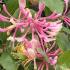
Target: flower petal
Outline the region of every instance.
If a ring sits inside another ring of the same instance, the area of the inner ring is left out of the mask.
[[[69,0],[64,0],[65,4],[66,4],[66,8],[64,14],[66,14],[68,8],[68,4]]]

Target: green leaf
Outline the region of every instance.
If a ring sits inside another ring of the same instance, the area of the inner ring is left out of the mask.
[[[70,70],[65,64],[61,65],[59,65],[57,64],[55,68],[55,70]]]
[[[19,9],[16,9],[16,10],[13,15],[14,17],[18,18],[19,14]]]
[[[2,65],[4,69],[9,70],[17,70],[17,66],[13,59],[11,57],[8,53],[3,53],[0,57],[0,65]]]
[[[35,16],[36,11],[35,11],[32,9],[30,9],[30,11],[33,17]]]
[[[7,37],[7,36],[6,32],[2,33],[4,32],[1,33],[0,31],[0,39],[2,43],[6,43]],[[4,22],[0,22],[0,28],[4,28],[10,25],[10,23]]]
[[[29,62],[25,68],[25,70],[34,70],[34,65],[32,61],[30,62]]]
[[[12,14],[15,12],[18,7],[18,0],[9,0],[6,2],[8,11]]]
[[[59,33],[56,38],[56,43],[60,49],[61,48],[63,51],[70,50],[70,42],[68,38],[68,35],[64,33]]]
[[[61,70],[61,69],[59,65],[56,65],[55,70]]]
[[[62,27],[62,31],[67,32],[65,33],[70,34],[70,29],[66,27]]]
[[[30,0],[26,0],[26,7],[30,8],[31,6],[30,2],[28,1]]]
[[[58,60],[58,64],[64,66],[66,68],[70,67],[70,51],[67,51],[65,52],[60,56]],[[63,67],[62,66],[62,68],[63,68]],[[64,68],[64,70],[65,70],[65,69]]]
[[[46,6],[44,11],[46,16],[48,16],[52,13],[50,9],[47,7]]]
[[[47,7],[53,12],[54,12],[54,11],[58,13],[62,13],[64,8],[64,2],[61,0],[46,0],[42,1],[44,0],[39,0],[39,2],[44,2]]]
[[[21,53],[12,53],[13,57],[23,61],[27,58]]]
[[[19,65],[18,70],[24,70],[24,67],[21,65]]]
[[[6,3],[8,0],[1,0]]]

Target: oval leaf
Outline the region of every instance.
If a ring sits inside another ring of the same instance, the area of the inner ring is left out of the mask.
[[[45,2],[45,5],[53,12],[62,13],[64,8],[64,4],[63,0],[46,0],[42,1],[44,0],[39,0],[39,2]]]

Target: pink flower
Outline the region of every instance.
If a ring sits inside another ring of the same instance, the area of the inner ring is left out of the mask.
[[[36,24],[35,27],[37,30],[37,32],[40,38],[41,38],[46,42],[48,42],[54,40],[56,39],[54,38],[56,35],[60,30],[62,26],[62,25],[61,21],[51,22],[44,22],[44,24],[41,20],[41,22],[39,21],[40,24]],[[42,25],[42,23],[43,23],[43,24]]]
[[[15,28],[15,30],[12,37],[11,35],[7,40],[10,40],[15,42],[15,40],[24,44],[24,46],[23,55],[27,56],[29,60],[34,60],[36,58],[42,57],[43,63],[42,70],[44,66],[44,62],[45,63],[47,70],[48,68],[47,62],[48,64],[48,62],[43,59],[44,57],[44,56],[36,50],[39,48],[41,48],[45,53],[46,56],[48,56],[48,61],[51,62],[49,63],[53,65],[56,64],[57,60],[56,56],[53,54],[55,53],[51,54],[50,52],[49,56],[47,52],[46,54],[45,50],[46,50],[43,43],[45,43],[56,40],[56,36],[62,27],[62,23],[61,20],[52,21],[48,21],[45,19],[58,19],[61,15],[62,14],[58,14],[54,13],[51,15],[47,17],[41,17],[41,15],[45,7],[45,4],[44,3],[40,3],[39,5],[39,9],[37,13],[36,12],[33,18],[32,15],[30,11],[30,9],[26,8],[26,0],[19,0],[19,12],[20,10],[19,14],[19,18],[17,19],[10,15],[10,14],[7,10],[5,5],[3,5],[3,9],[9,17],[6,17],[2,15],[0,15],[1,21],[6,21],[11,23],[13,24],[5,28],[0,28],[0,32],[5,32],[10,31]],[[16,37],[16,34],[17,30],[23,31],[21,30],[24,30],[25,31],[21,37]],[[32,36],[32,38],[30,40],[26,37],[28,34],[29,32]],[[41,65],[38,66],[41,67]],[[37,69],[40,70],[40,69],[41,68]],[[53,56],[54,58],[51,57]]]
[[[8,22],[11,22],[13,24],[4,29],[0,28],[0,31],[3,32],[11,30],[14,28],[15,28],[15,30],[14,35],[13,33],[14,39],[18,40],[17,39],[19,40],[20,38],[20,41],[24,41],[25,36],[26,38],[27,32],[25,33],[26,34],[21,37],[17,38],[14,36],[16,36],[16,32],[18,29],[22,30],[20,29],[24,29],[28,27],[29,27],[32,34],[32,41],[35,37],[35,33],[37,33],[36,36],[39,36],[40,40],[44,40],[44,42],[49,42],[55,40],[55,37],[60,30],[62,26],[62,24],[60,20],[59,21],[49,22],[45,19],[49,18],[48,19],[52,18],[50,19],[55,19],[59,17],[60,15],[61,14],[58,15],[54,13],[50,16],[46,17],[41,17],[42,11],[44,10],[45,6],[45,4],[44,3],[40,3],[39,6],[39,11],[36,13],[35,14],[34,18],[33,18],[31,13],[29,9],[24,7],[26,7],[26,0],[19,0],[19,6],[20,10],[19,15],[22,16],[22,19],[20,16],[19,19],[17,19],[11,16],[9,12],[7,10],[5,5],[3,5],[3,8],[4,10],[10,18],[9,18]],[[7,20],[7,17],[1,15],[0,19],[1,17],[1,21],[2,19],[3,21]],[[20,14],[21,12],[21,15]]]
[[[14,24],[6,28],[6,30],[4,29],[4,31],[3,30],[1,27],[1,31],[0,29],[1,33],[2,31],[5,32],[5,31],[10,30],[11,30],[16,27],[15,31],[13,35],[15,37],[16,36],[16,32],[18,29],[22,30],[24,26],[25,28],[29,26],[31,30],[32,34],[32,37],[34,37],[34,33],[36,32],[40,38],[41,39],[45,41],[43,42],[49,42],[55,40],[55,37],[57,33],[58,33],[62,26],[62,25],[61,21],[51,22],[49,22],[46,20],[47,19],[42,17],[41,16],[43,9],[44,11],[45,5],[44,3],[40,4],[39,5],[39,10],[35,15],[33,19],[32,16],[32,15],[29,9],[24,7],[26,7],[26,0],[19,0],[19,6],[22,18],[18,18],[21,20],[18,20],[12,17],[13,18],[9,18],[11,20],[7,21],[13,23],[11,24]],[[60,16],[53,13],[51,16],[47,17],[47,18],[51,18],[51,19],[59,17]],[[4,11],[10,16],[11,16],[7,10],[5,5],[3,5]],[[5,17],[3,16],[1,17],[0,17],[2,21],[5,21],[6,19],[6,22],[8,18]],[[54,16],[55,15],[57,16]]]
[[[70,26],[70,18],[67,16],[66,15],[68,8],[68,4],[69,0],[64,0],[65,5],[65,9],[62,15],[61,13],[57,14],[57,12],[53,12],[50,16],[46,17],[48,19],[52,19],[53,20],[61,18],[63,20]]]
[[[24,26],[24,28],[30,27],[30,30],[32,34],[32,37],[35,37],[35,33],[37,33],[40,39],[40,40],[44,40],[44,42],[49,42],[55,40],[55,37],[60,30],[62,26],[62,24],[60,20],[58,21],[53,22],[49,22],[45,19],[47,18],[41,17],[42,11],[43,11],[45,7],[44,3],[40,4],[39,5],[39,10],[35,15],[33,19],[32,16],[32,15],[29,9],[24,7],[26,6],[25,1],[26,0],[20,0],[19,5],[20,10],[22,18],[19,19],[22,20],[18,22],[17,19],[11,18],[10,17],[10,21],[13,25],[8,28],[10,30],[11,30],[15,27],[16,27],[14,35],[15,38],[15,34],[18,29],[22,30]],[[58,14],[58,16],[55,14],[50,15],[52,16],[46,17],[49,18],[53,19],[53,16],[56,15],[54,18],[60,17],[59,16]],[[23,36],[19,38],[22,42],[21,38],[22,39],[24,39],[25,36],[23,34]],[[27,35],[26,32],[25,34]],[[22,5],[23,4],[25,5]]]
[[[60,51],[60,49],[56,49],[58,50],[52,52],[50,51],[51,52],[46,52],[43,50],[40,51],[40,53],[39,51],[37,55],[38,59],[42,60],[39,62],[37,62],[38,68],[38,70],[41,70],[42,67],[42,70],[43,70],[45,65],[46,65],[46,70],[49,70],[49,64],[53,66],[56,65],[58,57],[58,55]],[[44,59],[47,57],[47,60]],[[45,50],[46,50],[46,49],[45,48]],[[46,55],[45,56],[45,54],[46,54]]]

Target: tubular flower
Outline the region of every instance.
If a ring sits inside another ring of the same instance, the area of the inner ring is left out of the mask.
[[[44,42],[49,42],[55,40],[55,37],[56,35],[60,30],[62,26],[62,24],[60,20],[58,21],[52,22],[48,22],[46,19],[46,18],[41,17],[42,11],[44,10],[45,6],[45,4],[44,3],[39,5],[39,11],[35,14],[34,18],[33,18],[31,13],[29,9],[27,8],[25,8],[25,4],[26,6],[25,1],[20,0],[19,5],[20,11],[23,16],[22,15],[22,19],[21,17],[19,22],[15,22],[13,18],[11,21],[14,25],[14,27],[18,27],[19,29],[23,29],[23,27],[26,28],[26,27],[30,27],[30,29],[32,33],[33,36],[36,32],[37,34],[41,40],[44,40]],[[49,16],[49,18],[52,17],[54,16]],[[55,18],[59,17],[57,16],[55,17],[53,18]],[[24,36],[21,37],[21,38],[22,39]],[[24,6],[22,4],[23,2]],[[26,11],[26,12],[25,13],[25,11]]]
[[[45,18],[54,20],[60,18],[64,21],[66,22],[64,23],[67,23],[70,27],[70,18],[67,16],[66,15],[67,13],[69,0],[64,0],[65,5],[65,9],[63,13],[64,14],[58,14],[55,12],[54,12],[49,16]]]
[[[37,62],[37,65],[38,65],[38,70],[41,70],[41,69],[44,70],[44,66],[46,66],[46,70],[49,70],[49,63],[50,63],[50,65],[56,65],[57,62],[57,59],[58,59],[58,54],[60,52],[60,49],[58,49],[56,51],[53,52],[49,52],[47,53],[48,52],[40,51],[42,52],[45,53],[43,56],[42,54],[38,52],[37,57],[38,57],[38,59],[42,60],[40,62]],[[44,58],[47,58],[48,60],[44,60]],[[45,49],[46,50],[46,49]],[[45,54],[46,54],[46,55]],[[45,56],[45,57],[44,57]]]
[[[44,56],[40,53],[39,53],[37,49],[39,48],[43,49],[44,52],[45,50],[46,50],[44,46],[44,43],[46,43],[56,40],[56,36],[62,27],[62,23],[61,20],[49,21],[45,19],[56,19],[60,17],[62,15],[60,14],[56,14],[55,12],[51,15],[47,17],[43,17],[41,16],[43,11],[45,7],[45,4],[44,3],[40,3],[39,5],[39,9],[37,13],[34,14],[34,16],[33,18],[29,8],[26,8],[26,0],[19,0],[19,14],[18,19],[17,19],[10,15],[10,14],[7,10],[5,5],[3,5],[3,9],[9,17],[6,17],[2,15],[0,15],[0,21],[10,22],[11,24],[11,25],[5,28],[0,28],[0,32],[7,32],[13,30],[15,27],[15,30],[13,34],[13,36],[11,36],[8,38],[6,39],[9,40],[16,42],[15,41],[22,43],[23,43],[23,55],[27,56],[29,60],[35,60],[33,59],[42,57],[42,60]],[[49,53],[47,53],[45,52],[45,55],[48,56],[48,60],[51,65],[55,65],[57,61],[57,55]],[[16,37],[16,33],[18,29],[19,30],[24,33],[23,34],[21,37]],[[30,33],[32,37],[30,40],[27,38],[28,33]],[[47,61],[44,61],[42,62],[45,63],[47,70],[48,70],[48,66],[47,63],[48,65]],[[42,64],[40,64],[38,70],[41,70],[41,69],[40,69]],[[43,70],[44,65],[45,64],[43,64],[42,68]]]
[[[22,3],[21,3],[22,1],[20,0],[19,6],[20,6],[20,11],[22,13],[23,16],[23,20],[20,22],[20,24],[23,24],[23,27],[27,27],[30,26],[30,29],[31,29],[32,33],[35,33],[36,32],[41,39],[43,39],[45,42],[48,42],[56,39],[54,38],[56,35],[58,33],[62,26],[62,24],[60,20],[55,22],[48,22],[48,21],[46,21],[46,18],[43,18],[41,17],[42,12],[44,9],[45,7],[44,3],[39,5],[39,11],[35,15],[33,19],[30,10],[26,8],[24,8],[25,6],[22,5]],[[25,13],[24,11],[26,11]],[[25,10],[23,11],[23,10]],[[52,34],[52,33],[54,33]],[[24,1],[23,1],[24,2]],[[24,4],[25,5],[25,4]]]
[[[25,8],[26,6],[26,1],[24,0],[19,0],[19,5],[20,11],[23,16],[22,15],[22,20],[20,17],[20,20],[18,20],[12,17],[13,18],[9,18],[11,19],[7,22],[11,22],[13,25],[10,26],[6,28],[6,30],[4,28],[4,31],[3,30],[2,28],[0,31],[3,31],[3,32],[5,31],[12,30],[12,29],[16,27],[14,35],[18,29],[22,29],[24,27],[28,27],[29,25],[32,32],[32,33],[36,33],[35,32],[39,35],[39,37],[45,41],[46,42],[48,42],[56,39],[54,38],[58,32],[61,28],[62,24],[61,21],[51,22],[46,21],[46,17],[45,19],[41,19],[41,16],[43,9],[44,11],[45,5],[44,3],[39,5],[39,10],[35,15],[33,19],[31,13],[29,9]],[[2,16],[0,17],[2,21],[6,20],[7,21],[7,17]],[[4,5],[4,10],[10,17],[10,15],[7,10],[5,6]],[[53,32],[53,36],[52,34]]]

